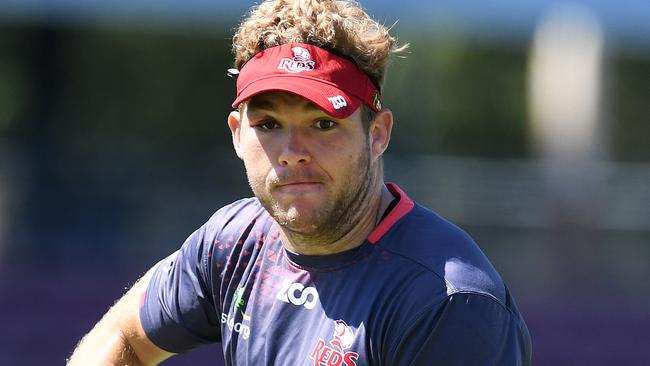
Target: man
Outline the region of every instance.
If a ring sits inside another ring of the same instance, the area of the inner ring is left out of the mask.
[[[70,360],[70,365],[93,365],[154,364],[176,353],[181,353],[203,344],[221,342],[228,365],[529,365],[531,344],[526,326],[502,280],[474,242],[461,230],[410,199],[397,185],[383,183],[382,155],[388,146],[393,123],[392,113],[381,106],[380,88],[389,54],[400,50],[385,28],[371,19],[354,1],[272,0],[253,8],[233,39],[237,79],[237,97],[228,120],[236,153],[243,160],[254,197],[225,206],[189,237],[179,250],[152,268],[106,315],[82,341]]]

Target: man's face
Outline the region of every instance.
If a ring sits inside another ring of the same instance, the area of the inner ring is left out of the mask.
[[[237,153],[244,162],[250,186],[254,193],[279,224],[292,232],[317,239],[332,240],[332,235],[338,235],[341,228],[356,215],[366,199],[372,184],[376,183],[376,160],[372,159],[368,133],[362,124],[360,108],[347,119],[334,119],[305,99],[289,93],[269,92],[252,97],[240,113],[232,113],[229,120]]]

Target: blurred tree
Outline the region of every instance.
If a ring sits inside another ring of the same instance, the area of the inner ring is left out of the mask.
[[[0,53],[0,138],[7,136],[16,129],[16,122],[20,119],[20,115],[25,115],[30,97],[30,88],[28,62],[31,59],[30,52],[31,45],[28,41],[31,34],[21,27],[7,27],[0,32],[0,49],[4,51]]]
[[[496,47],[468,42],[458,38],[453,37],[440,39],[436,42],[417,40],[411,44],[411,52],[405,60],[395,60],[389,75],[389,85],[386,91],[387,105],[397,111],[397,128],[405,130],[395,135],[393,148],[404,151],[497,157],[521,157],[527,154],[525,89],[526,56],[524,50]]]
[[[612,99],[610,116],[611,120],[611,132],[613,155],[615,159],[630,161],[650,161],[650,104],[648,100],[650,96],[648,84],[650,80],[650,57],[623,53],[612,61],[611,70],[614,74],[613,81],[613,87],[606,96]]]

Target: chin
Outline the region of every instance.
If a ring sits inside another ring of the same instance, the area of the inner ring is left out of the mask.
[[[312,209],[299,209],[294,206],[280,212],[278,212],[278,216],[282,217],[287,226],[297,229],[302,228],[306,229],[315,227],[314,222],[314,214]]]
[[[303,234],[307,234],[317,232],[320,226],[321,218],[315,213],[319,209],[311,208],[298,208],[294,206],[287,209],[282,209],[275,211],[273,215],[280,225],[292,231]]]

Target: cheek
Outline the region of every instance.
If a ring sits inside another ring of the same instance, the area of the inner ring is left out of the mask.
[[[268,169],[265,164],[262,163],[262,159],[248,158],[244,158],[244,164],[246,172],[246,176],[250,187],[256,196],[264,195],[268,173]]]
[[[254,136],[243,136],[240,146],[240,152],[246,169],[247,175],[251,183],[258,183],[263,182],[271,167],[270,159],[257,138]]]
[[[336,158],[344,161],[348,161],[356,156],[359,150],[354,141],[352,141],[345,139],[336,139],[331,141],[323,146],[322,149],[326,149],[329,154]]]
[[[368,155],[363,142],[356,140],[346,141],[340,140],[323,147],[328,150],[321,155],[324,156],[331,156],[324,164],[328,166],[328,170],[342,174],[352,174],[352,175],[361,173],[359,170],[359,163],[364,160],[364,154]]]
[[[255,175],[253,176],[263,175],[265,171],[268,171],[270,167],[270,163],[268,157],[264,153],[263,149],[249,149],[243,156],[244,164],[249,175]]]

